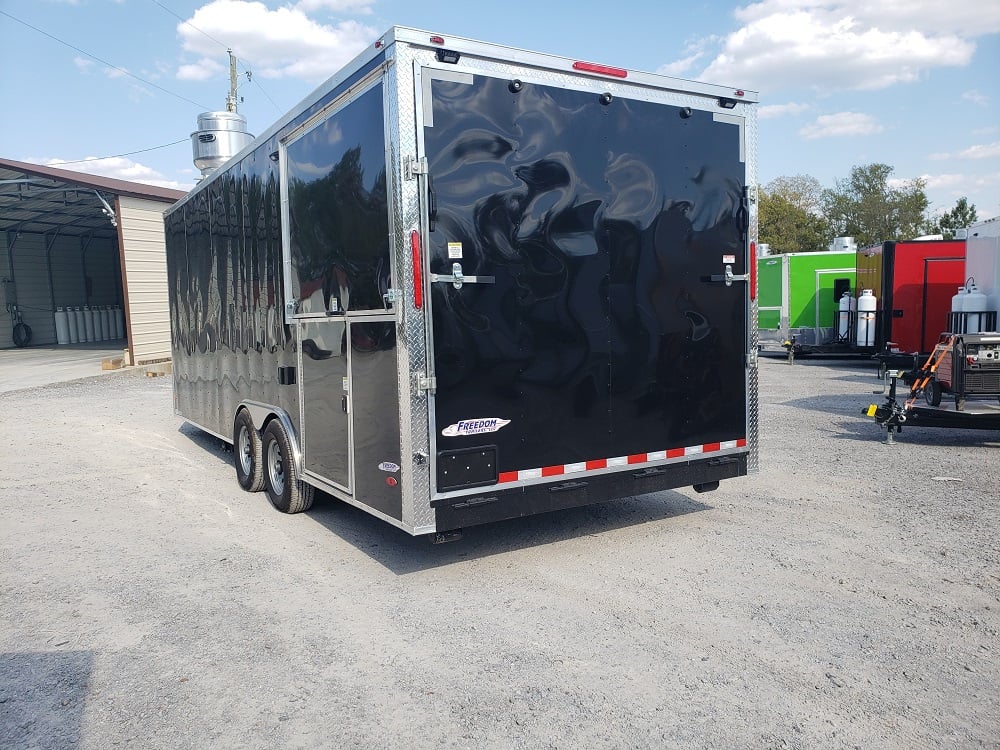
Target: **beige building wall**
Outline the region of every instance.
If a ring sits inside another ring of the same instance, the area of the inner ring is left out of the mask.
[[[172,204],[124,196],[118,196],[116,211],[118,215],[119,241],[127,307],[126,314],[130,365],[171,358],[171,350],[167,274],[165,255],[165,239],[163,212]]]

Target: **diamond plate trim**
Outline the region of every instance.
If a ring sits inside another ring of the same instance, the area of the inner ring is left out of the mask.
[[[757,361],[757,353],[759,349],[758,315],[759,311],[758,300],[749,300],[747,388],[747,417],[748,473],[754,474],[760,472],[759,411],[759,371]],[[736,110],[746,117],[744,129],[746,141],[746,185],[754,187],[754,194],[757,194],[756,187],[759,183],[758,168],[758,141],[759,133],[756,107],[750,104],[740,103]],[[758,238],[758,201],[753,201],[749,207],[749,240],[756,246]],[[756,257],[750,257],[748,261],[756,264]]]
[[[423,179],[407,179],[406,165],[418,156],[413,63],[414,48],[396,42],[386,53],[393,62],[385,78],[386,103],[387,158],[391,177],[390,202],[394,286],[403,290],[402,298],[395,306],[398,329],[398,378],[401,436],[402,476],[408,479],[402,483],[402,522],[413,534],[434,530],[435,512],[430,506],[430,461],[419,464],[414,460],[415,453],[429,456],[428,395],[416,386],[414,375],[427,373],[427,337],[424,314],[414,308],[414,275],[409,233],[418,228],[422,237],[426,237],[426,227],[421,224],[420,192],[424,184]]]

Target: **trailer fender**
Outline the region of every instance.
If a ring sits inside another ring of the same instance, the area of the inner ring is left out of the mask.
[[[284,428],[291,443],[295,469],[301,477],[302,469],[302,455],[296,431],[288,414],[284,409],[275,406],[253,401],[241,401],[236,412],[244,410],[248,413],[256,429],[262,433],[267,423],[274,419],[278,419]],[[234,425],[236,415],[234,413]]]

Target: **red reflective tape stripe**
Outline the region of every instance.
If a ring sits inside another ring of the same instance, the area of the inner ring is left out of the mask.
[[[716,443],[704,444],[702,447],[704,452],[718,451],[721,450],[721,443],[717,442]]]
[[[628,464],[632,464],[645,463],[647,460],[647,454],[636,454],[628,456]]]
[[[498,483],[503,483],[517,481],[519,476],[517,470],[512,472],[500,472],[498,479]]]
[[[667,458],[675,458],[682,457],[686,454],[684,448],[676,448],[672,449],[667,449],[666,454]]]
[[[737,445],[737,447],[745,447],[747,446],[747,442],[745,438],[741,438],[736,441]]]
[[[607,468],[607,459],[600,459],[598,460],[592,460],[586,462],[586,469],[591,470]]]
[[[757,257],[756,242],[751,242],[748,262],[750,266],[749,280],[750,288],[750,300],[757,300]]]
[[[414,306],[417,310],[422,308],[422,262],[419,233],[416,229],[411,232],[411,244],[414,290]]]
[[[542,467],[542,477],[551,476],[556,476],[564,474],[564,466],[551,466],[549,467]]]

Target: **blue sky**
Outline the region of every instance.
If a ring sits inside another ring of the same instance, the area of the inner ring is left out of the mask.
[[[810,174],[830,188],[856,165],[882,161],[894,167],[898,180],[922,177],[934,211],[948,210],[961,195],[977,206],[980,219],[1000,216],[1000,3],[965,0],[768,0],[743,5],[727,2],[673,3],[668,0],[451,2],[399,0],[0,0],[0,92],[5,110],[0,122],[0,156],[56,166],[66,160],[65,168],[186,189],[195,183],[189,140],[198,112],[223,109],[228,86],[227,44],[240,56],[240,69],[253,71],[253,81],[241,80],[242,111],[252,132],[260,133],[391,25],[397,24],[570,57],[760,91],[759,174],[764,183],[781,175]],[[30,24],[63,44],[18,22]],[[114,159],[90,159],[129,153]]]

